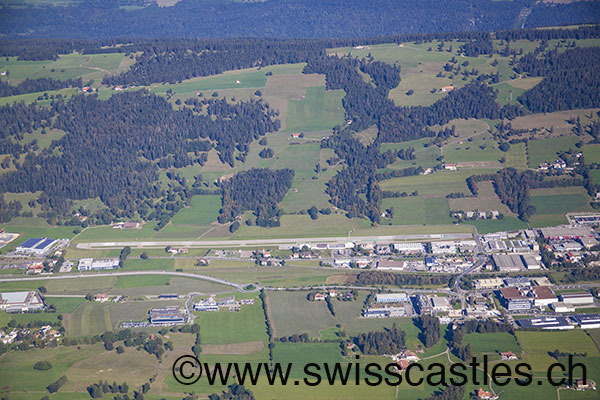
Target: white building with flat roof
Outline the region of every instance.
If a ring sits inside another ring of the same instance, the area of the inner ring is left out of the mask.
[[[34,291],[22,291],[20,292],[8,292],[0,293],[0,310],[8,312],[26,312],[44,309],[44,302],[40,295]]]
[[[107,258],[99,259],[87,258],[83,258],[79,261],[77,269],[80,271],[89,271],[104,270],[117,269],[119,266],[119,258]]]
[[[406,293],[398,292],[400,293],[392,293],[382,294],[380,293],[375,295],[375,301],[379,303],[396,302],[404,302],[408,301],[408,297]]]

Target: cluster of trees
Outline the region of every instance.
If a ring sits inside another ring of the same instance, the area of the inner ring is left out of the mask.
[[[67,376],[63,375],[56,381],[50,384],[46,387],[49,393],[56,393],[67,381]]]
[[[280,338],[279,339],[280,342],[284,343],[288,342],[297,343],[307,343],[311,341],[310,337],[307,333],[306,333],[299,334],[294,334],[290,336],[284,336]]]
[[[57,80],[50,78],[42,78],[32,79],[28,78],[15,86],[13,86],[4,81],[0,81],[0,97],[4,97],[30,93],[40,92],[71,87],[77,87],[81,88],[83,86],[81,78],[62,80]],[[10,71],[6,72],[9,74]]]
[[[34,364],[33,369],[41,371],[50,370],[52,367],[51,363],[48,361],[39,361]]]
[[[560,53],[555,49],[547,52],[541,56],[535,51],[522,57],[517,67],[520,72],[525,72],[532,76],[545,76],[542,81],[519,97],[519,101],[533,112],[549,112],[579,108],[595,108],[600,106],[600,72],[597,67],[600,62],[600,47],[570,49]]]
[[[242,385],[238,384],[233,384],[228,386],[227,390],[220,393],[221,394],[213,393],[208,396],[209,400],[255,400],[253,393]]]
[[[256,224],[263,227],[270,227],[279,226],[279,219],[281,212],[277,206],[289,190],[294,176],[294,171],[290,169],[271,170],[254,168],[250,170],[238,173],[226,181],[222,183],[222,207],[217,220],[221,223],[232,221],[245,211],[253,211],[256,217]]]
[[[114,349],[114,344],[119,341],[123,341],[123,345],[127,347],[142,347],[148,354],[155,355],[159,360],[161,357],[165,350],[173,350],[173,346],[172,342],[165,342],[158,336],[152,337],[143,332],[138,332],[134,333],[129,329],[125,329],[115,333],[108,331],[101,335],[100,339],[104,344],[106,350],[110,351]],[[121,346],[117,346],[116,351],[120,354],[124,352],[124,350]]]
[[[451,277],[450,275],[437,274],[436,275],[414,274],[396,274],[391,272],[373,271],[367,271],[357,274],[354,283],[358,285],[387,285],[402,286],[407,285],[414,286],[437,285],[446,285],[449,281]]]
[[[450,400],[463,399],[465,395],[466,390],[464,385],[459,386],[451,385],[447,385],[440,391],[435,392],[429,397],[425,400]]]
[[[587,352],[580,353],[574,352],[573,353],[569,352],[564,352],[557,349],[553,351],[548,353],[550,356],[558,360],[560,358],[566,358],[570,356],[575,357],[587,357]]]
[[[440,340],[441,336],[441,329],[439,319],[435,316],[428,315],[424,315],[415,319],[414,323],[421,331],[419,338],[424,345],[428,348],[433,346]]]
[[[114,381],[113,384],[110,384],[106,381],[101,381],[88,386],[87,390],[91,398],[95,399],[98,398],[103,398],[104,394],[127,394],[129,390],[129,385],[125,382],[118,384]],[[146,387],[149,391],[149,384],[146,382],[142,388],[142,392]]]
[[[404,348],[405,344],[405,334],[400,327],[399,328],[395,322],[392,327],[383,331],[374,331],[360,334],[356,337],[352,338],[354,342],[364,354],[380,355],[387,354],[396,354]]]

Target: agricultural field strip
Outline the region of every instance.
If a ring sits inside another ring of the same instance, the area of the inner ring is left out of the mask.
[[[55,276],[22,278],[13,278],[3,280],[5,281],[19,281],[40,280],[47,281],[45,280],[66,279],[82,278],[103,277],[136,275],[173,275],[188,278],[204,280],[237,288],[241,292],[254,292],[260,289],[256,288],[252,290],[245,290],[243,287],[244,285],[209,276],[197,274],[174,271],[131,271],[129,272],[100,273],[87,275],[83,274]]]
[[[78,243],[76,248],[89,250],[96,249],[102,249],[121,248],[127,246],[134,248],[163,248],[167,246],[198,247],[251,247],[267,245],[271,246],[281,244],[295,244],[309,242],[319,242],[366,241],[412,240],[447,240],[470,239],[474,236],[470,233],[443,233],[441,234],[424,234],[402,235],[374,236],[355,236],[333,237],[315,237],[293,238],[265,239],[233,240],[203,241],[139,241],[117,242],[100,242]]]

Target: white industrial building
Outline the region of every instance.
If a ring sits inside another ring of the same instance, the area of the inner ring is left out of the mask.
[[[40,295],[34,291],[22,291],[20,292],[10,292],[0,293],[0,310],[8,312],[24,312],[40,310],[44,308],[44,302]]]
[[[580,305],[589,304],[593,304],[594,300],[592,295],[588,292],[569,292],[560,294],[561,301],[567,304],[576,304]]]
[[[376,294],[375,297],[375,301],[379,303],[396,302],[404,302],[408,301],[408,297],[406,293],[398,292],[400,293]]]
[[[418,242],[403,242],[401,243],[394,243],[392,246],[396,251],[406,253],[424,253],[425,250],[423,244]]]
[[[46,237],[40,238],[32,238],[28,239],[24,242],[15,248],[16,253],[26,255],[32,255],[39,256],[44,255],[49,252],[51,248],[58,242],[54,239],[50,239]]]
[[[101,259],[85,258],[80,259],[77,267],[78,271],[91,271],[104,270],[117,269],[119,266],[119,258],[105,258]]]

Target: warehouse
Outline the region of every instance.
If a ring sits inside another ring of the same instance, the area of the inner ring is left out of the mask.
[[[151,309],[149,312],[150,317],[149,318],[151,324],[158,325],[172,325],[181,324],[185,323],[185,313],[180,310],[180,307],[174,306],[158,309]]]
[[[504,306],[510,311],[523,310],[527,310],[531,309],[531,301],[524,296],[519,289],[515,288],[501,288],[500,291],[500,296]]]
[[[525,267],[529,270],[537,270],[541,269],[541,262],[537,259],[540,258],[541,260],[541,257],[536,257],[535,255],[531,254],[523,254],[522,257]]]
[[[557,297],[549,287],[545,286],[540,286],[538,287],[533,287],[531,291],[534,297],[534,305],[537,307],[544,307],[548,306],[553,303],[557,302]]]
[[[44,308],[44,303],[42,298],[37,292],[31,291],[23,291],[17,292],[0,293],[0,310],[8,312],[25,312],[41,310]]]
[[[577,322],[581,329],[595,329],[600,328],[600,314],[577,314],[570,317],[576,322]]]
[[[379,270],[395,270],[400,271],[405,269],[406,265],[407,264],[403,261],[387,260],[381,260],[377,262],[377,265],[376,269]]]
[[[592,295],[588,292],[569,292],[567,293],[563,293],[560,295],[561,301],[567,304],[593,304],[594,300]]]
[[[119,258],[92,259],[94,258],[83,258],[79,261],[77,269],[80,271],[91,271],[104,270],[117,269],[119,266]]]
[[[31,238],[26,240],[25,242],[15,248],[16,253],[26,255],[34,255],[41,256],[47,254],[57,241],[54,239],[50,239],[46,237],[40,238]]]
[[[526,268],[520,256],[521,255],[511,254],[509,255],[493,255],[492,259],[498,270],[502,272],[520,271]]]
[[[521,327],[526,328],[535,328],[545,330],[567,330],[574,329],[574,326],[569,323],[566,317],[540,317],[542,318],[520,319],[516,321]]]
[[[375,297],[376,302],[380,303],[399,302],[407,302],[408,300],[408,296],[404,293],[391,293],[387,294],[376,294]]]
[[[566,226],[564,227],[555,227],[541,228],[540,231],[541,234],[544,238],[554,240],[561,239],[578,239],[587,236],[591,236],[591,231],[589,228],[581,227],[572,227]]]

